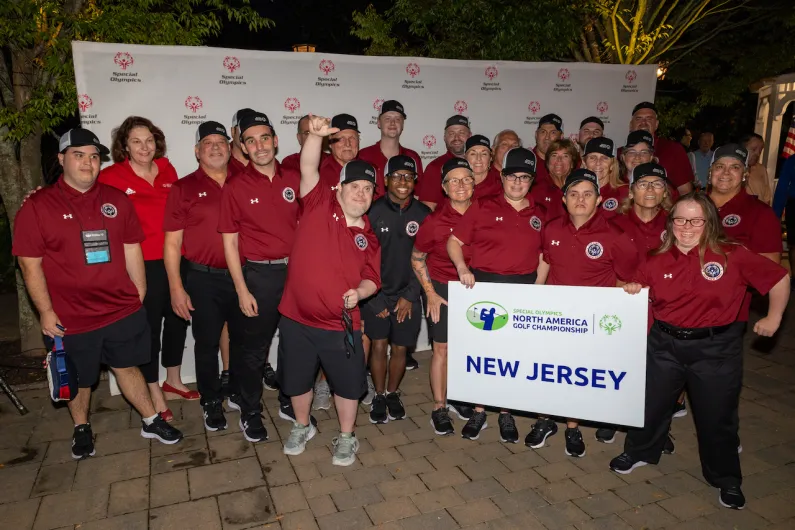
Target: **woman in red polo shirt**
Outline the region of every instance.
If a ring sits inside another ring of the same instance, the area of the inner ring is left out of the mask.
[[[595,173],[599,180],[599,192],[602,200],[600,204],[602,210],[606,217],[610,219],[621,213],[620,206],[629,194],[629,186],[620,179],[619,165],[614,153],[614,143],[610,138],[604,137],[592,138],[587,142],[584,151],[583,160],[585,168]]]
[[[715,205],[705,194],[688,193],[677,201],[667,222],[667,234],[660,248],[642,263],[633,281],[623,288],[631,295],[648,286],[654,322],[648,339],[645,417],[644,428],[628,430],[623,453],[610,462],[610,469],[626,475],[637,467],[659,461],[671,421],[671,411],[682,389],[686,387],[693,409],[703,475],[708,483],[720,489],[719,502],[727,508],[742,509],[746,502],[741,490],[742,476],[737,448],[739,424],[737,410],[742,382],[743,362],[742,356],[744,323],[735,321],[749,286],[769,296],[768,314],[754,325],[754,331],[761,336],[772,336],[778,329],[789,297],[790,285],[788,273],[784,268],[730,240],[724,235]]]
[[[581,158],[576,144],[568,139],[561,139],[552,142],[547,150],[546,159],[542,162],[547,167],[549,178],[533,183],[530,194],[536,204],[545,210],[545,217],[546,221],[567,214],[563,203],[563,194],[562,189],[569,174],[581,165]]]
[[[667,174],[663,167],[653,162],[649,162],[635,167],[632,176],[633,180],[629,188],[628,196],[623,202],[620,209],[621,215],[613,217],[611,221],[629,235],[636,244],[641,257],[645,257],[648,252],[659,247],[665,236],[667,216],[672,204],[668,191]]]
[[[467,141],[466,146],[465,157],[471,166],[475,182],[475,186],[473,196],[473,200],[485,196],[498,194],[502,193],[502,186],[499,171],[492,166],[492,153],[489,139],[482,135],[472,135]]]
[[[187,327],[187,322],[175,314],[171,308],[169,285],[163,259],[163,253],[165,234],[163,224],[167,199],[172,185],[178,178],[176,171],[165,156],[166,144],[163,132],[148,119],[130,115],[113,133],[111,153],[114,164],[103,169],[99,176],[99,181],[124,191],[132,201],[146,237],[142,244],[147,284],[147,292],[143,304],[146,309],[151,330],[151,358],[149,363],[141,367],[156,409],[167,421],[173,419],[173,414],[168,408],[163,391],[173,393],[190,400],[200,399],[198,392],[189,390],[182,382],[180,374]],[[158,383],[162,328],[162,363],[168,372],[162,390]]]

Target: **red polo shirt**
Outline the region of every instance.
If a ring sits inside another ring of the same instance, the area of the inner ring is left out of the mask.
[[[655,136],[654,145],[654,155],[666,170],[669,179],[675,188],[693,182],[695,178],[686,152],[684,148],[679,142]]]
[[[577,230],[567,215],[554,219],[546,224],[543,235],[543,259],[551,266],[546,285],[557,285],[605,287],[615,287],[618,280],[629,282],[638,264],[638,252],[630,238],[617,227],[610,224],[604,214],[597,209],[596,214]]]
[[[749,285],[764,295],[788,273],[783,267],[739,245],[725,246],[726,258],[707,249],[704,258],[704,266],[700,265],[698,247],[684,255],[675,245],[670,251],[656,255],[650,255],[640,266],[633,280],[644,286],[649,286],[652,312],[655,319],[678,327],[695,328],[727,325],[736,321]]]
[[[248,165],[241,162],[233,156],[230,156],[229,163],[228,162],[229,169],[231,169],[233,173],[240,173],[244,171],[247,166]]]
[[[500,172],[493,167],[491,167],[484,180],[480,183],[475,185],[472,200],[493,195],[499,195],[504,193],[501,176]]]
[[[463,216],[453,208],[449,200],[445,200],[429,215],[421,225],[414,244],[416,249],[427,254],[426,263],[431,279],[444,284],[450,281],[458,281],[458,275],[455,267],[449,257],[447,250],[447,243],[452,232]],[[471,245],[464,245],[463,250],[465,262],[469,265],[471,258]]]
[[[422,178],[418,180],[416,194],[420,201],[436,203],[437,205],[443,202],[446,198],[442,185],[442,176],[441,174],[444,163],[453,158],[455,156],[448,150],[445,154],[438,157],[428,164],[424,171]]]
[[[650,222],[644,222],[638,217],[633,207],[624,215],[616,215],[610,221],[628,235],[634,243],[637,248],[641,258],[644,259],[648,252],[659,247],[666,233],[667,212],[661,208]]]
[[[281,163],[281,167],[284,169],[296,171],[296,172],[300,173],[300,151],[298,152],[284,157]],[[329,156],[328,153],[321,152],[321,163]]]
[[[623,202],[628,196],[629,190],[629,186],[624,184],[619,186],[618,188],[614,188],[608,184],[608,185],[600,187],[600,195],[602,199],[600,206],[600,208],[606,216],[609,219],[621,214],[620,209]]]
[[[384,179],[384,172],[386,164],[388,160],[381,150],[379,141],[372,145],[362,149],[359,152],[358,159],[363,160],[373,165],[376,171],[376,187],[374,199],[384,195],[386,183]],[[421,181],[423,177],[423,170],[421,157],[415,151],[406,148],[401,145],[399,148],[399,154],[410,156],[415,162],[417,166],[417,182]]]
[[[336,189],[340,182],[340,176],[343,166],[339,164],[333,156],[330,155],[324,159],[322,159],[319,168],[320,182],[328,189]]]
[[[379,289],[381,285],[380,274],[381,249],[367,217],[363,217],[365,228],[347,227],[344,214],[335,194],[328,188],[318,184],[301,200],[303,211],[292,252],[283,296],[278,309],[282,315],[305,325],[322,329],[342,331],[343,294],[350,289],[355,288],[365,279],[372,280]],[[351,313],[354,329],[359,329],[361,317],[357,306]]]
[[[183,252],[186,260],[219,269],[227,269],[223,246],[222,237],[217,230],[221,205],[222,187],[206,174],[204,169],[200,168],[173,184],[166,207],[163,230],[167,232],[183,231]],[[227,181],[231,178],[233,169],[229,166]]]
[[[113,323],[137,311],[141,306],[136,287],[127,273],[124,245],[144,242],[144,235],[133,205],[124,193],[112,187],[98,183],[85,193],[81,193],[65,183],[61,177],[54,185],[46,187],[29,197],[17,214],[15,221],[12,253],[19,257],[42,258],[42,265],[53,309],[70,335],[96,330]],[[81,230],[101,230],[107,230],[110,247],[110,263],[87,265],[81,239]]]
[[[555,186],[552,182],[547,168],[545,159],[540,156],[536,147],[535,146],[532,150],[536,157],[536,177],[535,182],[537,183],[541,182],[545,184]]]
[[[531,187],[529,195],[537,205],[543,209],[545,213],[545,219],[548,221],[555,218],[566,215],[568,213],[563,202],[563,194],[562,190],[549,180],[548,182],[542,181],[534,181]]]
[[[471,267],[486,272],[507,275],[531,274],[537,270],[541,249],[541,230],[545,213],[537,206],[528,194],[529,206],[517,212],[507,201],[503,195],[483,197],[474,201],[452,233],[463,243],[472,247]]]
[[[294,240],[299,212],[298,198],[300,177],[296,172],[283,170],[276,161],[276,171],[272,180],[259,172],[250,164],[243,173],[238,174],[223,186],[217,231],[221,233],[239,233],[240,255],[243,260],[260,261],[281,259],[289,256]]]
[[[129,160],[114,164],[103,169],[99,175],[99,182],[112,186],[127,194],[134,206],[146,239],[141,243],[144,260],[158,260],[163,258],[164,237],[163,226],[163,219],[167,200],[171,186],[178,180],[176,171],[167,158],[163,157],[153,160],[159,170],[153,185],[137,175],[130,166]]]

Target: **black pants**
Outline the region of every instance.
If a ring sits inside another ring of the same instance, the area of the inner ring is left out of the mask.
[[[477,282],[496,283],[534,284],[537,278],[537,272],[533,272],[529,274],[513,275],[505,275],[483,271],[476,269],[471,270]]]
[[[147,383],[157,383],[159,378],[159,360],[165,368],[181,366],[188,323],[173,312],[171,306],[170,293],[167,275],[163,260],[147,260],[145,264],[145,273],[147,284],[147,291],[143,303],[146,310],[151,332],[151,357],[149,363],[139,366]],[[162,361],[161,358],[161,330],[162,332]]]
[[[287,264],[270,265],[247,262],[244,272],[247,287],[257,302],[258,315],[254,317],[244,317],[242,346],[240,355],[234,355],[230,350],[230,368],[231,376],[237,383],[241,398],[241,406],[243,414],[262,411],[261,402],[263,386],[262,378],[271,343],[278,326],[280,315],[278,308],[283,293],[287,272]]]
[[[195,342],[194,348],[197,382],[202,404],[222,398],[220,385],[218,365],[218,354],[221,334],[225,322],[228,323],[231,356],[240,356],[243,334],[244,316],[239,307],[237,295],[231,277],[227,274],[189,269],[185,286],[195,309],[192,313],[192,331]],[[236,384],[233,379],[232,386]]]
[[[629,429],[624,449],[633,459],[655,464],[659,461],[670,425],[673,407],[682,390],[686,389],[689,396],[697,434],[703,476],[712,486],[722,488],[741,485],[742,477],[738,452],[739,438],[738,434],[739,422],[737,413],[743,373],[742,342],[744,323],[737,322],[724,332],[708,338],[692,340],[678,340],[660,330],[657,324],[653,326],[648,339],[646,386],[645,419],[644,429]]]

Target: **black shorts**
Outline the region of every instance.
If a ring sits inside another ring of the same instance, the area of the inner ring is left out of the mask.
[[[789,247],[795,246],[795,199],[788,199],[785,209],[785,223],[787,234],[787,242]]]
[[[473,268],[471,271],[475,277],[476,282],[495,283],[534,284],[537,278],[537,273],[535,272],[529,274],[513,275],[506,275],[482,271]]]
[[[435,343],[446,344],[448,341],[448,306],[443,304],[440,307],[440,315],[439,322],[434,324],[431,319],[431,317],[427,317],[427,321],[429,334],[429,338]],[[449,302],[448,295],[448,284],[432,280],[432,284],[437,294]]]
[[[296,396],[304,394],[313,389],[318,369],[322,367],[330,387],[335,394],[346,399],[359,400],[367,390],[365,362],[361,331],[354,331],[355,352],[348,359],[345,344],[345,332],[321,329],[302,324],[282,315],[279,325],[278,366],[277,375],[281,390],[288,396]]]
[[[100,366],[104,364],[112,368],[126,368],[142,365],[149,362],[151,347],[150,329],[144,307],[132,314],[104,327],[88,332],[65,336],[63,340],[65,350],[74,363],[78,373],[78,384],[80,388],[91,388],[99,380]]]
[[[387,298],[387,307],[390,314],[385,318],[381,318],[376,315],[367,303],[360,307],[363,320],[365,322],[364,333],[371,341],[389,339],[390,343],[397,346],[412,347],[416,345],[421,325],[422,307],[420,299],[413,303],[410,318],[405,319],[402,323],[398,323],[396,313],[392,311],[396,305],[398,299]]]

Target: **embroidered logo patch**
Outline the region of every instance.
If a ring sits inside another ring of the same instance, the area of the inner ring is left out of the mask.
[[[355,236],[354,241],[356,245],[359,249],[363,251],[363,250],[367,249],[369,243],[368,242],[366,237],[363,234],[359,234]]]
[[[409,221],[411,222],[407,223],[406,228],[405,227],[406,232],[410,237],[414,237],[417,233],[419,229],[419,225],[420,224],[415,221]]]
[[[103,215],[109,218],[113,218],[117,217],[118,211],[117,213],[117,208],[112,203],[106,203],[101,206],[101,211]]]
[[[542,226],[542,221],[536,216],[532,216],[529,221],[531,227],[537,231],[541,231],[540,230]]]
[[[284,200],[291,203],[295,201],[295,193],[293,189],[289,187],[285,187],[282,193]]]
[[[738,225],[741,221],[741,217],[736,214],[730,214],[725,217],[722,221],[722,225],[725,227],[733,227]]]
[[[704,278],[710,281],[715,281],[721,278],[724,271],[723,266],[716,262],[709,262],[704,265],[702,270],[702,274]]]
[[[610,198],[606,200],[605,200],[603,204],[603,208],[608,211],[615,211],[618,207],[618,201],[614,198]]]
[[[600,258],[603,254],[603,246],[598,242],[592,242],[587,245],[586,250],[586,255],[592,259],[596,259]]]

